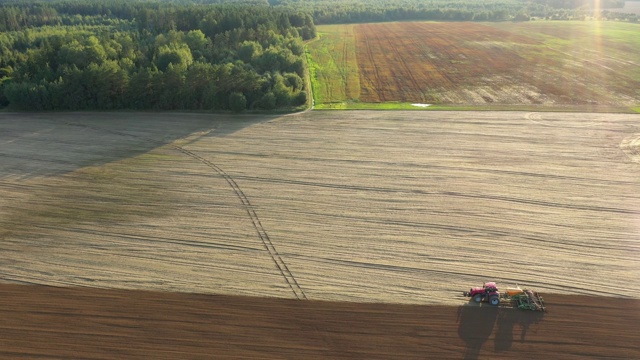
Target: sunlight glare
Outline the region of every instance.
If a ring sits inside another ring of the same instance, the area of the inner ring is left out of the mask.
[[[592,21],[593,27],[593,48],[599,56],[603,55],[602,42],[602,22],[597,15],[601,13],[602,8],[601,7],[601,0],[594,0],[594,6],[593,11],[594,21]]]

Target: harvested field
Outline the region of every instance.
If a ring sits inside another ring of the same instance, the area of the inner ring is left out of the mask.
[[[640,292],[640,184],[638,154],[639,115],[496,112],[312,112],[295,116],[269,117],[163,114],[1,114],[0,119],[0,251],[0,273],[3,281],[47,285],[138,289],[342,301],[460,305],[459,292],[490,278],[508,286],[517,283],[546,293],[591,294],[637,297]]]
[[[631,24],[590,21],[586,22],[539,22],[517,23],[445,23],[423,22],[362,24],[335,26],[329,28],[319,27],[320,31],[328,31],[332,48],[339,48],[336,42],[342,33],[354,34],[343,41],[346,45],[354,35],[360,90],[359,95],[346,95],[343,84],[335,84],[335,97],[315,98],[318,107],[339,107],[336,103],[362,107],[361,103],[385,103],[390,102],[445,105],[452,106],[536,106],[545,108],[582,107],[591,111],[599,108],[626,110],[640,103],[640,66],[640,55],[637,51],[640,27]],[[322,37],[311,49],[311,59],[317,57],[313,53],[325,48]],[[329,78],[340,78],[337,71],[332,77],[325,71],[322,78],[315,77],[318,84]],[[352,62],[340,62],[345,67],[353,66]],[[339,73],[352,73],[355,71],[341,69]],[[330,81],[325,87],[333,88]]]
[[[551,310],[546,314],[472,306],[435,306],[311,301],[117,290],[73,289],[12,285],[0,285],[0,314],[3,320],[0,326],[0,357],[15,359],[56,359],[60,358],[105,359],[373,359],[545,359],[636,359],[640,357],[640,335],[635,329],[640,318],[640,300],[548,295],[547,302]]]

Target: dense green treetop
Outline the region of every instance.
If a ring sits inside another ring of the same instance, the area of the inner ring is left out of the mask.
[[[116,109],[162,109],[229,110],[289,108],[306,105],[305,69],[303,41],[315,37],[315,26],[310,15],[293,9],[241,4],[192,4],[113,0],[99,1],[71,1],[3,2],[0,7],[0,105],[16,109],[43,110]]]

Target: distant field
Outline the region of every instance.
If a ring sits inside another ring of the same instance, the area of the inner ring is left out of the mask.
[[[624,7],[622,8],[618,8],[606,9],[612,12],[631,13],[635,14],[640,15],[640,1],[626,1]]]
[[[309,46],[316,103],[316,108],[417,108],[414,104],[428,104],[434,108],[534,108],[621,111],[632,111],[640,102],[640,26],[634,24],[605,22],[539,22],[521,23],[444,23],[420,22],[337,25],[319,27],[320,39]]]

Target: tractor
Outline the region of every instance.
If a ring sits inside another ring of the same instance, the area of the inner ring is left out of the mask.
[[[514,288],[507,288],[506,292],[501,294],[498,290],[495,282],[485,282],[482,287],[477,287],[471,288],[469,292],[463,292],[463,296],[472,298],[476,303],[487,302],[491,305],[496,306],[501,305],[501,300],[506,300],[502,303],[508,307],[510,302],[512,307],[518,308],[523,310],[540,311],[544,311],[546,310],[543,298],[536,292],[531,290],[521,289],[518,285]]]
[[[469,292],[463,292],[463,296],[470,297],[477,303],[486,302],[494,306],[498,306],[500,303],[500,299],[501,297],[495,282],[485,282],[482,287],[475,287],[471,288]]]

